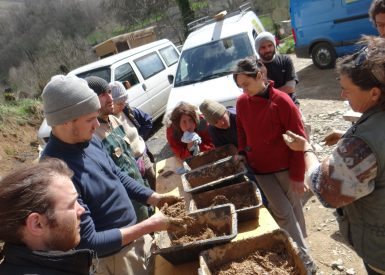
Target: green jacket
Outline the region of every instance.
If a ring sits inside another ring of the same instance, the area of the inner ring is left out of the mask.
[[[149,187],[147,181],[144,181],[137,166],[137,164],[130,146],[129,140],[126,136],[120,121],[115,116],[109,115],[109,121],[105,121],[99,118],[100,126],[96,130],[96,135],[100,138],[108,153],[111,157],[115,163],[122,171],[126,172],[129,176],[145,186]],[[137,216],[137,221],[138,223],[148,218],[149,216],[149,210],[148,206],[138,202],[134,200],[131,201],[133,205]]]
[[[367,144],[375,155],[377,163],[377,175],[375,179],[375,188],[372,193],[351,203],[343,208],[344,215],[346,215],[348,226],[347,234],[346,238],[350,241],[358,255],[363,258],[364,262],[385,271],[385,112],[378,108],[373,108],[363,114],[361,118],[349,129],[345,136],[354,136],[359,138]]]

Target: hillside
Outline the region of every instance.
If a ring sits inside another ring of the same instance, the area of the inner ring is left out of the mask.
[[[1,103],[0,108],[0,177],[6,174],[16,167],[24,164],[27,165],[33,162],[38,156],[38,149],[37,132],[42,120],[41,106],[37,103],[27,106],[28,111],[22,115],[18,115],[8,109],[7,106]],[[26,106],[21,106],[18,111]]]

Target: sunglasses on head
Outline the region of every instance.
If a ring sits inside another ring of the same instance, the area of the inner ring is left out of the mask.
[[[365,47],[357,53],[355,59],[354,58],[354,63],[355,67],[357,67],[363,64],[367,59],[368,58],[367,47]]]
[[[382,68],[378,68],[378,66],[374,66],[369,70],[371,75],[374,79],[375,80],[382,85],[385,78],[385,70]],[[357,53],[355,58],[354,61],[354,67],[356,68],[361,66],[364,62],[368,60],[368,49],[369,48],[365,47]]]

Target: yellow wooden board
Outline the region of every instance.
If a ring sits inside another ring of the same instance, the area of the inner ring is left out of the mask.
[[[156,164],[157,181],[156,186],[157,193],[172,193],[176,195],[189,196],[183,190],[181,179],[181,176],[175,173],[176,168],[182,167],[182,162],[174,157],[172,157],[161,161]],[[243,239],[261,235],[279,228],[277,224],[266,208],[262,207],[259,213],[259,221],[255,220],[242,223],[239,225],[237,237],[232,240],[234,242]],[[161,256],[156,254],[155,259],[155,264],[154,275],[169,275],[180,274],[187,275],[198,274],[197,269],[199,268],[199,264],[198,260],[179,265],[174,265],[170,263]]]

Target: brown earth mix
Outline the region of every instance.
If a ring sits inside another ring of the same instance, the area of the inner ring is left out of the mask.
[[[198,171],[194,171],[189,174],[186,174],[186,178],[188,181],[191,187],[197,187],[206,184],[210,182],[219,180],[227,177],[233,175],[240,173],[243,169],[240,163],[236,164],[233,160],[227,160],[225,162],[211,166],[203,168]]]
[[[219,267],[212,274],[219,275],[231,275],[235,274],[252,275],[264,274],[275,275],[294,275],[298,273],[294,265],[292,258],[288,254],[283,244],[279,244],[271,250],[259,250],[245,258],[238,261],[232,262]]]
[[[241,209],[249,207],[254,205],[254,202],[252,198],[247,194],[236,194],[229,199],[225,196],[223,195],[219,195],[215,196],[212,202],[211,206],[213,206],[220,205],[228,203],[233,203],[235,207],[235,209]]]
[[[208,226],[203,226],[199,223],[195,219],[188,215],[185,208],[185,202],[181,201],[172,205],[163,207],[161,210],[165,215],[171,218],[181,219],[186,226],[184,230],[177,232],[169,232],[170,237],[172,245],[184,244],[193,242],[201,240],[204,240],[216,237],[215,231]]]

